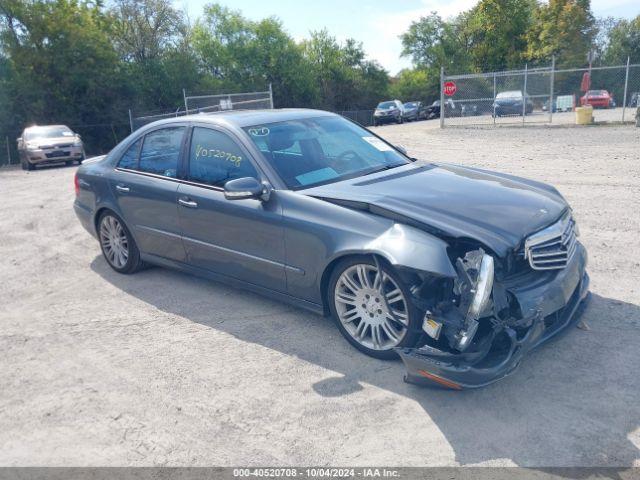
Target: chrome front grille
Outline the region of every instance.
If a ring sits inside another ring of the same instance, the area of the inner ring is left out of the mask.
[[[561,269],[566,266],[576,250],[577,244],[577,235],[575,222],[569,213],[559,221],[527,238],[525,242],[525,258],[528,260],[531,267],[536,270],[544,270]]]

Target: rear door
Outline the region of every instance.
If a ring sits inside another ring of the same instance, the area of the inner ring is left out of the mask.
[[[248,152],[230,132],[210,127],[196,126],[192,130],[186,165],[186,176],[178,191],[179,217],[189,264],[273,290],[286,292],[284,261],[284,236],[281,206],[276,191],[266,203],[256,199],[228,200],[224,197],[224,184],[229,180],[246,177],[253,177],[263,181],[263,175],[250,157]]]
[[[186,125],[180,125],[155,129],[133,143],[122,156],[110,181],[112,190],[125,221],[131,229],[141,252],[177,261],[185,261],[186,255],[180,236],[177,207],[178,169],[187,129]]]

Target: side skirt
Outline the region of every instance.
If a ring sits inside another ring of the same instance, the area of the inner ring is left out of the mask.
[[[263,287],[228,276],[224,275],[183,263],[171,260],[154,255],[141,253],[141,259],[150,264],[177,270],[207,279],[219,282],[233,287],[250,291],[309,311],[318,315],[325,316],[323,306],[315,303],[311,302],[280,292]]]

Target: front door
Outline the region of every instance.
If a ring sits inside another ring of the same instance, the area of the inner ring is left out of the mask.
[[[125,222],[132,232],[141,252],[177,261],[184,261],[186,256],[180,236],[180,228],[178,219],[177,194],[178,186],[177,177],[180,154],[186,127],[179,126],[154,130],[132,144],[123,155],[118,164],[115,173],[110,180],[113,193]]]
[[[253,177],[261,180],[263,177],[244,148],[229,134],[220,130],[206,127],[194,127],[191,136],[186,169],[186,181],[178,187],[179,218],[188,261],[192,265],[257,285],[282,292],[287,291],[284,266],[284,235],[282,221],[282,208],[275,193],[267,202],[252,199],[240,200],[225,200],[223,188],[227,181],[238,178]]]

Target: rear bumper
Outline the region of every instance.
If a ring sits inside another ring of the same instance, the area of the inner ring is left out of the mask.
[[[397,349],[406,367],[405,381],[420,385],[443,386],[455,389],[462,389],[483,387],[505,377],[514,371],[528,352],[577,323],[589,290],[589,277],[585,270],[586,264],[586,253],[581,246],[569,269],[547,285],[521,290],[515,293],[527,317],[531,319],[531,324],[524,334],[508,326],[496,328],[495,333],[502,335],[502,348],[499,353],[492,356],[493,343],[488,343],[477,351],[456,354],[442,351],[427,346],[419,348]]]
[[[76,200],[73,205],[75,213],[83,227],[93,236],[97,238],[97,234],[95,228],[93,220],[93,211],[81,204]]]
[[[608,100],[597,100],[592,99],[588,100],[585,101],[583,99],[581,102],[581,106],[590,105],[593,107],[603,107],[605,108],[610,106],[611,102]]]

